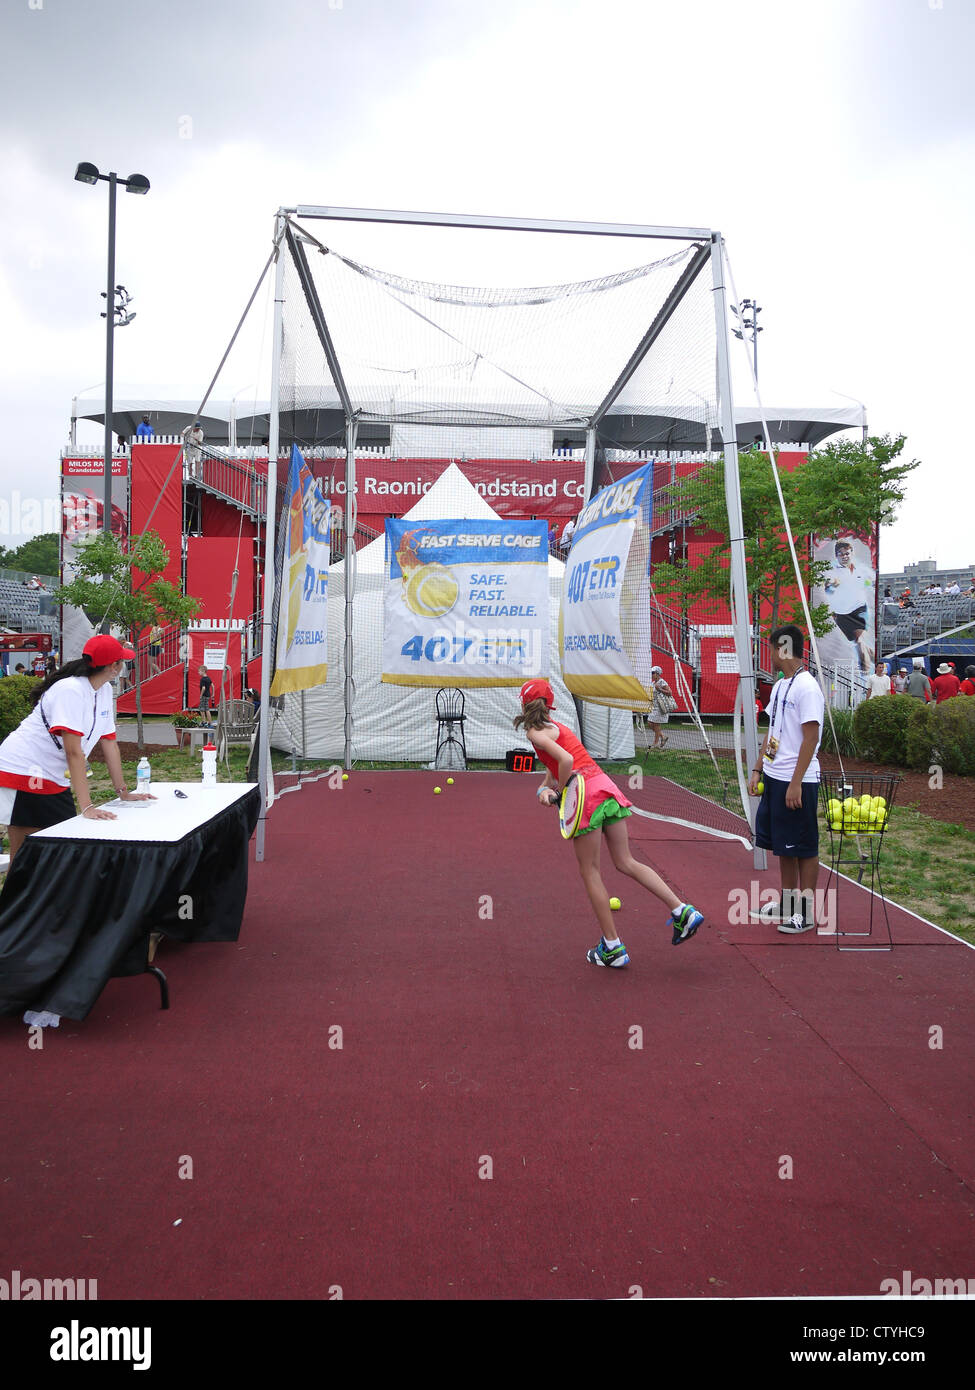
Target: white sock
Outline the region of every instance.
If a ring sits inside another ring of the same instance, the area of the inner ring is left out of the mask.
[[[622,943],[618,937],[611,940],[604,937],[604,943],[607,949],[613,949]]]

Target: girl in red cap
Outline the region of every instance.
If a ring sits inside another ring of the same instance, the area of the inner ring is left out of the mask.
[[[113,813],[93,806],[87,783],[87,756],[99,742],[115,789],[121,799],[145,800],[147,796],[127,791],[116,739],[112,684],[135,653],[109,634],[97,634],[87,641],[80,659],[66,663],[30,691],[31,713],[0,744],[0,823],[7,823],[11,862],[28,835],[80,814],[91,820],[115,820]],[[78,801],[77,811],[71,789]]]
[[[672,944],[678,944],[694,935],[703,920],[703,914],[677,897],[654,870],[631,856],[625,819],[632,814],[632,804],[597,764],[571,730],[548,717],[555,705],[553,692],[547,680],[533,679],[521,686],[522,714],[514,719],[515,728],[522,727],[548,771],[536,795],[543,805],[555,806],[572,771],[582,772],[586,787],[582,822],[572,842],[581,876],[603,934],[598,945],[587,952],[587,960],[597,965],[618,968],[628,964],[629,958],[622,941],[616,935],[609,895],[602,880],[599,865],[602,835],[606,838],[614,866],[659,898],[671,911],[666,924],[673,928]]]

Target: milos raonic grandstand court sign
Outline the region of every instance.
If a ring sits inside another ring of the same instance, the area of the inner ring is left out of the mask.
[[[383,658],[383,682],[400,685],[478,687],[519,685],[529,677],[547,674],[549,659],[548,525],[543,521],[509,521],[494,519],[440,520],[419,524],[406,520],[387,520]]]
[[[652,464],[648,464],[597,495],[581,512],[566,565],[560,621],[563,677],[570,692],[581,697],[622,701],[637,709],[652,700],[648,580],[652,499]]]

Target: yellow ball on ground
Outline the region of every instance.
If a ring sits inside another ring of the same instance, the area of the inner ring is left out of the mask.
[[[453,785],[454,783],[454,779],[450,776],[447,780],[447,784],[449,785]]]
[[[612,910],[617,911],[621,909],[621,900],[617,897],[610,897],[610,906]]]
[[[342,780],[344,781],[348,781],[349,779],[349,774],[347,773],[343,773],[342,776]]]
[[[437,785],[434,789],[434,794],[440,794],[442,789],[438,786]]]

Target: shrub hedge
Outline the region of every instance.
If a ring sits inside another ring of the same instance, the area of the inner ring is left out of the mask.
[[[958,696],[938,704],[928,704],[907,695],[893,695],[864,701],[856,710],[853,722],[854,733],[860,756],[868,760],[925,770],[934,765],[940,766],[945,772],[961,775],[975,776],[975,697]]]
[[[17,727],[30,712],[29,694],[38,682],[36,677],[23,675],[0,678],[0,741]]]

